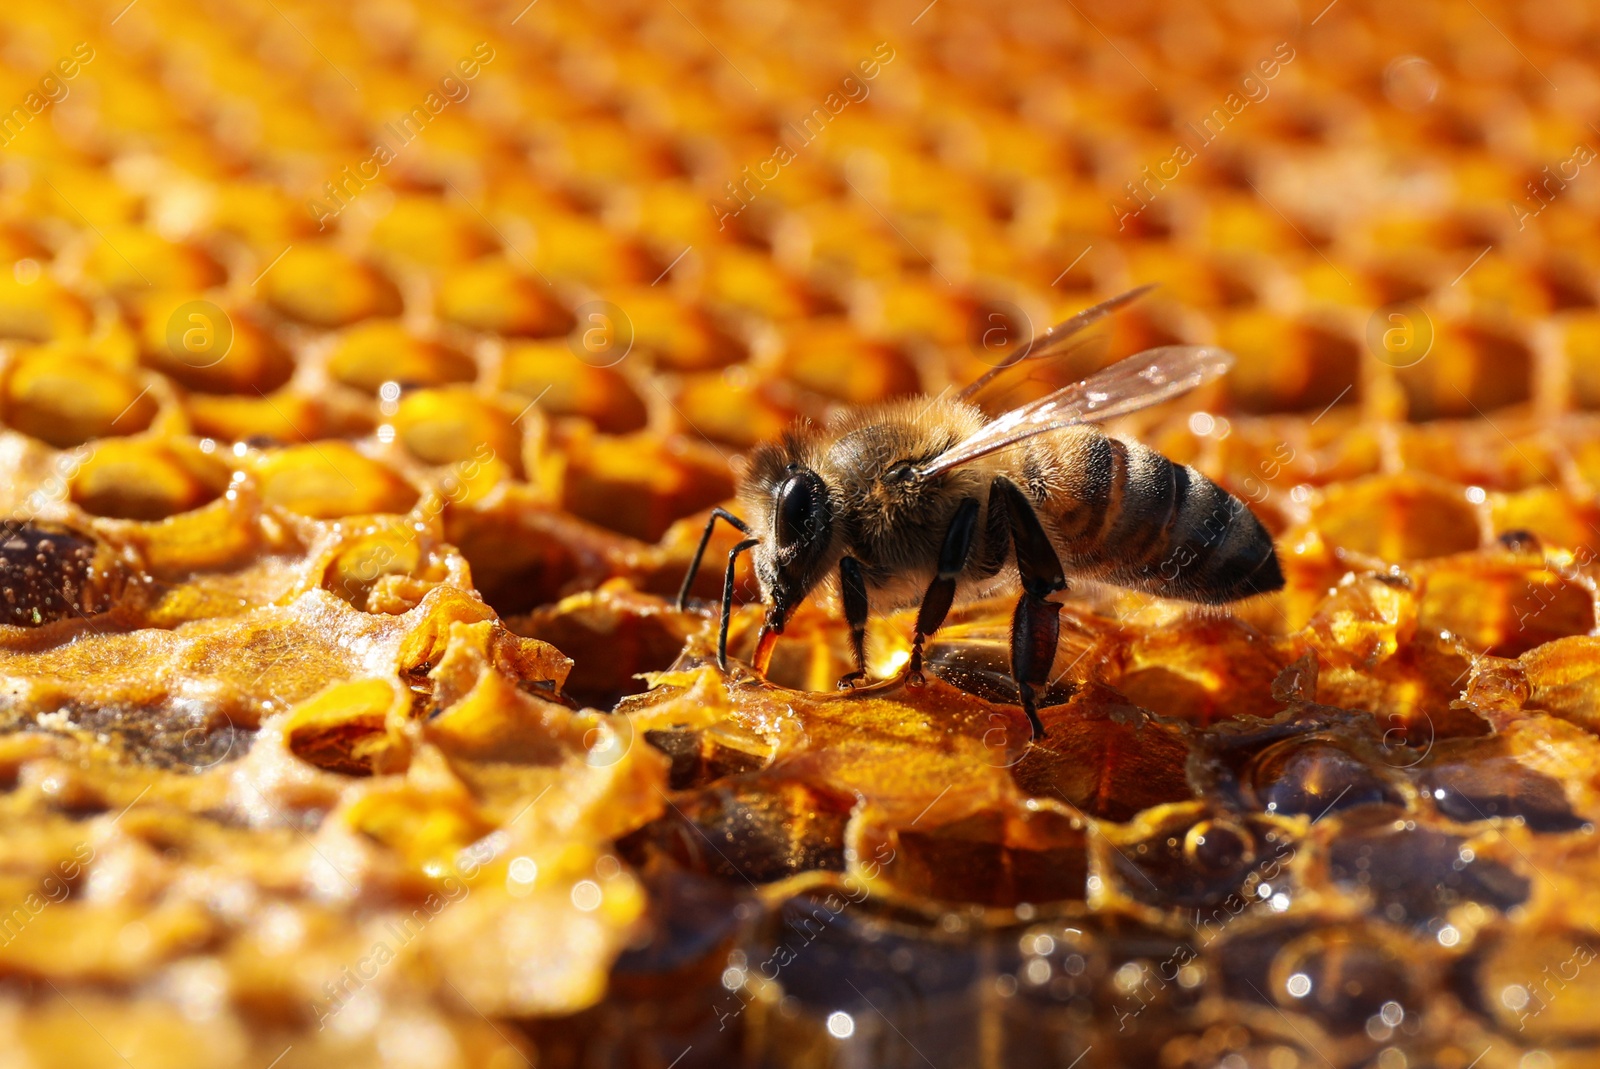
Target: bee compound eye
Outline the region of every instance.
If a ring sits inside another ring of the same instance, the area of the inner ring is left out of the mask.
[[[815,506],[815,496],[812,480],[803,475],[795,475],[786,480],[779,491],[777,505],[777,532],[781,541],[787,541],[801,537],[809,522]]]

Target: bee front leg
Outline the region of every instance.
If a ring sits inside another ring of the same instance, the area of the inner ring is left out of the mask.
[[[687,570],[676,601],[676,607],[681,612],[687,609],[690,593],[717,521],[721,518],[746,536],[751,534],[749,527],[742,520],[718,506],[712,510],[698,545]]]
[[[846,619],[849,626],[854,669],[839,679],[838,686],[840,690],[852,689],[856,683],[866,678],[865,655],[865,631],[869,610],[866,586],[859,562],[847,556],[840,561],[841,598]]]
[[[740,542],[730,551],[727,561],[719,623],[717,659],[719,667],[725,674],[728,670],[727,647],[735,585],[737,560],[740,555],[759,544],[759,540],[752,538]]]
[[[1014,614],[1011,639],[1012,672],[1018,688],[1021,706],[1029,721],[1035,742],[1047,735],[1036,710],[1035,687],[1042,689],[1049,681],[1059,636],[1059,605],[1048,600],[1050,595],[1066,588],[1067,583],[1060,560],[1031,503],[1015,484],[1001,476],[991,486],[991,503],[997,493],[1007,506],[1016,562],[1023,589]]]
[[[966,498],[960,504],[947,530],[940,554],[937,574],[927,589],[919,610],[911,656],[907,672],[907,679],[916,685],[922,683],[923,646],[926,639],[942,625],[953,602],[958,577],[965,570],[974,539],[980,503],[976,498]]]

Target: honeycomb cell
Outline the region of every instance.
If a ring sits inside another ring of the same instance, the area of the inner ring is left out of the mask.
[[[1188,752],[1175,729],[1127,703],[1110,689],[1092,685],[1082,688],[1067,704],[1040,711],[1050,737],[1028,748],[1012,772],[1019,786],[1035,796],[1056,798],[1092,816],[1110,820],[1124,820],[1153,805],[1188,800],[1193,794],[1183,772]]]
[[[677,520],[730,498],[735,486],[723,467],[702,452],[670,450],[657,436],[645,432],[627,437],[596,436],[570,441],[560,505],[570,513],[613,531],[653,543]]]
[[[1475,962],[1474,976],[1476,1000],[1483,1011],[1506,1033],[1527,1037],[1530,1042],[1549,1044],[1592,1043],[1596,1031],[1592,1016],[1587,1012],[1596,996],[1594,961],[1597,954],[1593,934],[1587,930],[1556,930],[1538,931],[1512,939],[1500,939]]]
[[[776,439],[796,419],[794,410],[773,400],[768,390],[735,381],[722,374],[687,376],[681,383],[674,405],[675,414],[681,416],[680,433],[704,435],[708,439],[746,449]]]
[[[20,357],[8,370],[4,385],[4,418],[7,425],[59,448],[74,447],[97,438],[136,434],[151,425],[159,406],[148,385],[92,356],[70,350],[55,352],[41,350]]]
[[[493,250],[496,244],[495,237],[480,220],[469,212],[430,196],[406,195],[397,198],[391,208],[373,225],[369,239],[375,253],[380,257],[405,263],[418,263],[434,269],[450,269],[477,259]]]
[[[536,277],[529,277],[507,260],[488,258],[451,271],[441,281],[438,294],[438,313],[443,319],[472,329],[514,336],[543,338],[565,335],[575,325],[575,319],[556,299],[547,284]]]
[[[376,316],[393,316],[401,310],[400,295],[394,284],[373,267],[326,244],[303,243],[291,247],[277,263],[270,266],[258,284],[269,304],[287,317],[316,327],[335,328]]]
[[[194,394],[184,400],[194,433],[226,442],[291,443],[310,441],[340,429],[318,399],[297,391],[281,390],[272,394],[208,395]],[[357,422],[343,429],[358,433],[369,428]]]
[[[110,550],[91,536],[55,523],[13,521],[0,526],[0,598],[5,602],[0,624],[30,628],[70,619],[84,619],[105,612],[114,605],[126,582],[126,573]]]
[[[1443,567],[1430,571],[1418,614],[1419,627],[1446,630],[1464,640],[1471,648],[1496,656],[1512,657],[1562,637],[1591,634],[1596,625],[1595,597],[1574,571],[1566,575],[1545,567],[1477,560],[1471,566]]]
[[[1245,412],[1313,411],[1318,413],[1338,400],[1357,401],[1360,397],[1360,351],[1356,341],[1344,332],[1314,322],[1288,320],[1265,311],[1251,310],[1228,317],[1218,326],[1218,343],[1236,355],[1239,361],[1225,382],[1229,395]]]
[[[0,273],[0,337],[40,343],[86,335],[92,322],[92,312],[88,303],[47,276],[39,275],[28,276],[15,270]]]
[[[1418,782],[1423,794],[1441,814],[1458,823],[1473,824],[1497,819],[1519,821],[1537,832],[1576,831],[1584,826],[1561,782],[1508,754],[1503,740],[1467,740],[1442,740],[1430,755],[1427,766],[1419,771]]]
[[[1325,538],[1334,545],[1388,561],[1423,560],[1476,549],[1481,541],[1479,512],[1463,492],[1439,480],[1404,477],[1378,476],[1331,488],[1315,510],[1316,520]]]
[[[940,901],[972,903],[996,907],[1013,907],[1020,902],[1041,903],[1081,899],[1086,893],[1088,870],[1087,834],[1080,820],[1055,812],[1043,810],[1019,813],[985,812],[951,823],[896,829],[883,840],[887,847],[874,847],[870,854],[885,880],[900,891]]]
[[[765,883],[807,871],[841,871],[845,868],[843,837],[850,806],[848,800],[824,797],[798,783],[776,784],[734,783],[707,790],[678,806],[671,821],[655,825],[646,833],[648,841],[637,839],[623,848],[632,851],[667,851],[692,871],[706,871],[719,876]]]
[[[703,308],[685,302],[664,285],[656,286],[617,288],[608,291],[608,299],[626,314],[631,324],[637,350],[652,357],[658,366],[676,371],[697,371],[723,367],[742,361],[747,355],[747,346]]]
[[[1391,923],[1425,931],[1445,921],[1453,908],[1471,902],[1503,912],[1525,903],[1531,890],[1530,879],[1484,853],[1482,843],[1475,851],[1463,837],[1421,829],[1401,834],[1388,824],[1376,830],[1350,830],[1329,848],[1329,875],[1336,886],[1371,896],[1373,911]],[[1431,879],[1415,879],[1416,874],[1427,874]]]
[[[862,338],[844,320],[810,319],[792,326],[786,333],[787,352],[785,362],[789,378],[799,385],[844,402],[862,404],[918,392],[919,380],[915,369],[906,356],[894,347]]]
[[[520,471],[520,436],[508,412],[466,388],[414,390],[404,395],[392,420],[397,439],[411,454],[425,463],[435,465],[458,464],[471,461],[481,465],[497,459],[512,472]]]
[[[393,720],[403,717],[407,703],[400,698],[394,685],[375,679],[338,683],[297,704],[289,713],[283,728],[285,745],[296,757],[325,770],[353,776],[367,776],[405,771],[411,745]]]
[[[358,324],[342,332],[328,357],[327,372],[337,381],[374,395],[385,382],[394,382],[403,386],[439,386],[472,381],[477,376],[477,365],[470,357],[441,344],[418,337],[398,321],[374,320]]]
[[[1302,936],[1283,948],[1271,965],[1269,994],[1277,1006],[1285,1010],[1307,1014],[1333,1033],[1350,1033],[1363,1028],[1368,1020],[1379,1015],[1386,1004],[1415,1005],[1414,982],[1405,945],[1375,930],[1335,929]]]
[[[514,343],[509,346],[502,362],[500,384],[501,388],[526,398],[526,404],[536,404],[544,411],[554,415],[583,417],[607,434],[625,434],[642,429],[647,421],[647,408],[622,371],[609,367],[595,366],[577,359],[564,341]]]
[[[777,321],[795,320],[821,309],[823,302],[803,283],[788,276],[767,258],[753,251],[733,246],[719,246],[708,258],[706,269],[706,298],[713,306],[724,305],[732,308],[751,311]]]
[[[1201,804],[1174,806],[1145,822],[1137,822],[1126,832],[1118,831],[1117,849],[1109,858],[1120,888],[1130,897],[1153,906],[1188,908],[1219,924],[1228,918],[1228,913],[1215,914],[1232,897],[1239,901],[1259,901],[1263,883],[1270,889],[1266,894],[1283,893],[1291,888],[1288,868],[1297,853],[1297,845],[1287,831],[1262,818],[1210,812]]]
[[[146,440],[126,441],[113,439],[97,443],[91,455],[81,464],[71,484],[72,500],[90,514],[120,519],[152,521],[195,509],[220,496],[227,488],[230,473],[225,467],[189,446],[178,443],[167,445]]]
[[[1527,342],[1507,327],[1486,323],[1440,324],[1431,352],[1420,361],[1396,370],[1398,380],[1407,398],[1409,419],[1420,421],[1448,418],[1468,418],[1528,400],[1532,396],[1534,360]]]
[[[1600,313],[1589,311],[1572,313],[1562,325],[1563,355],[1573,402],[1578,407],[1589,411],[1600,410]]]
[[[143,227],[126,226],[104,231],[103,239],[90,250],[84,266],[85,273],[120,297],[135,295],[152,287],[163,290],[201,291],[220,284],[225,278],[223,268],[206,252],[191,245],[169,242]]]
[[[142,354],[144,363],[191,390],[213,394],[273,392],[288,382],[296,367],[292,356],[250,310],[240,307],[226,308],[187,292],[161,294],[143,302]]]
[[[417,491],[392,471],[343,442],[330,441],[275,449],[259,458],[253,468],[265,501],[302,515],[328,519],[361,514],[406,512],[417,501]]]
[[[552,278],[577,279],[592,285],[624,284],[647,281],[666,265],[658,265],[634,241],[607,228],[604,224],[581,215],[569,213],[554,213],[542,216],[533,222],[538,243],[536,260],[539,270]],[[635,142],[632,147],[636,152],[639,147]]]
[[[647,689],[648,673],[666,670],[674,664],[696,626],[659,599],[635,594],[620,580],[594,590],[570,595],[556,604],[537,608],[516,626],[519,633],[550,643],[575,661],[574,670],[564,683],[565,694],[587,707],[613,709],[624,697]]]

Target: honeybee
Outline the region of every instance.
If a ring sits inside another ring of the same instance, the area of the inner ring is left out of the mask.
[[[1036,708],[1036,691],[1049,681],[1059,633],[1057,596],[1076,576],[1196,603],[1220,604],[1279,589],[1284,583],[1271,535],[1245,504],[1194,469],[1174,462],[1131,438],[1106,434],[1092,424],[1170,400],[1226,372],[1233,357],[1216,348],[1182,345],[1151,348],[991,420],[969,400],[998,374],[1023,362],[1060,355],[1065,340],[1150,289],[1144,286],[1085,310],[1003,357],[990,371],[954,396],[902,400],[840,414],[821,427],[806,421],[752,453],[737,494],[748,522],[723,509],[714,509],[678,594],[683,609],[715,524],[724,520],[746,535],[729,553],[722,598],[717,660],[725,671],[736,559],[749,550],[767,609],[752,662],[764,675],[773,646],[795,608],[818,586],[835,586],[850,630],[854,669],[839,681],[847,689],[866,678],[865,629],[869,614],[919,606],[908,674],[920,678],[924,642],[939,629],[959,594],[965,600],[1018,590],[1010,641],[1012,675],[1035,741],[1046,734]]]

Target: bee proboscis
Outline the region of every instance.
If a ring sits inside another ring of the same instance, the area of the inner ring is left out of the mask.
[[[1036,707],[1036,691],[1049,681],[1059,633],[1059,605],[1051,599],[1075,576],[1193,602],[1220,604],[1279,589],[1284,583],[1271,536],[1245,504],[1204,476],[1127,437],[1106,434],[1094,425],[1174,398],[1226,372],[1233,357],[1211,346],[1175,345],[1149,349],[991,420],[968,399],[1000,372],[1019,363],[1061,353],[1061,342],[1149,289],[1145,286],[1091,307],[1010,353],[984,376],[954,396],[908,399],[842,413],[821,426],[805,422],[752,453],[737,496],[749,520],[714,509],[679,594],[683,608],[715,523],[722,518],[746,536],[729,553],[723,589],[717,659],[724,670],[737,557],[749,550],[767,609],[752,662],[764,675],[773,646],[796,606],[818,586],[834,582],[850,629],[854,669],[839,681],[845,688],[865,679],[865,629],[869,614],[919,606],[908,673],[921,673],[923,643],[940,627],[955,601],[1019,588],[1010,638],[1012,674],[1035,740],[1045,735]]]

